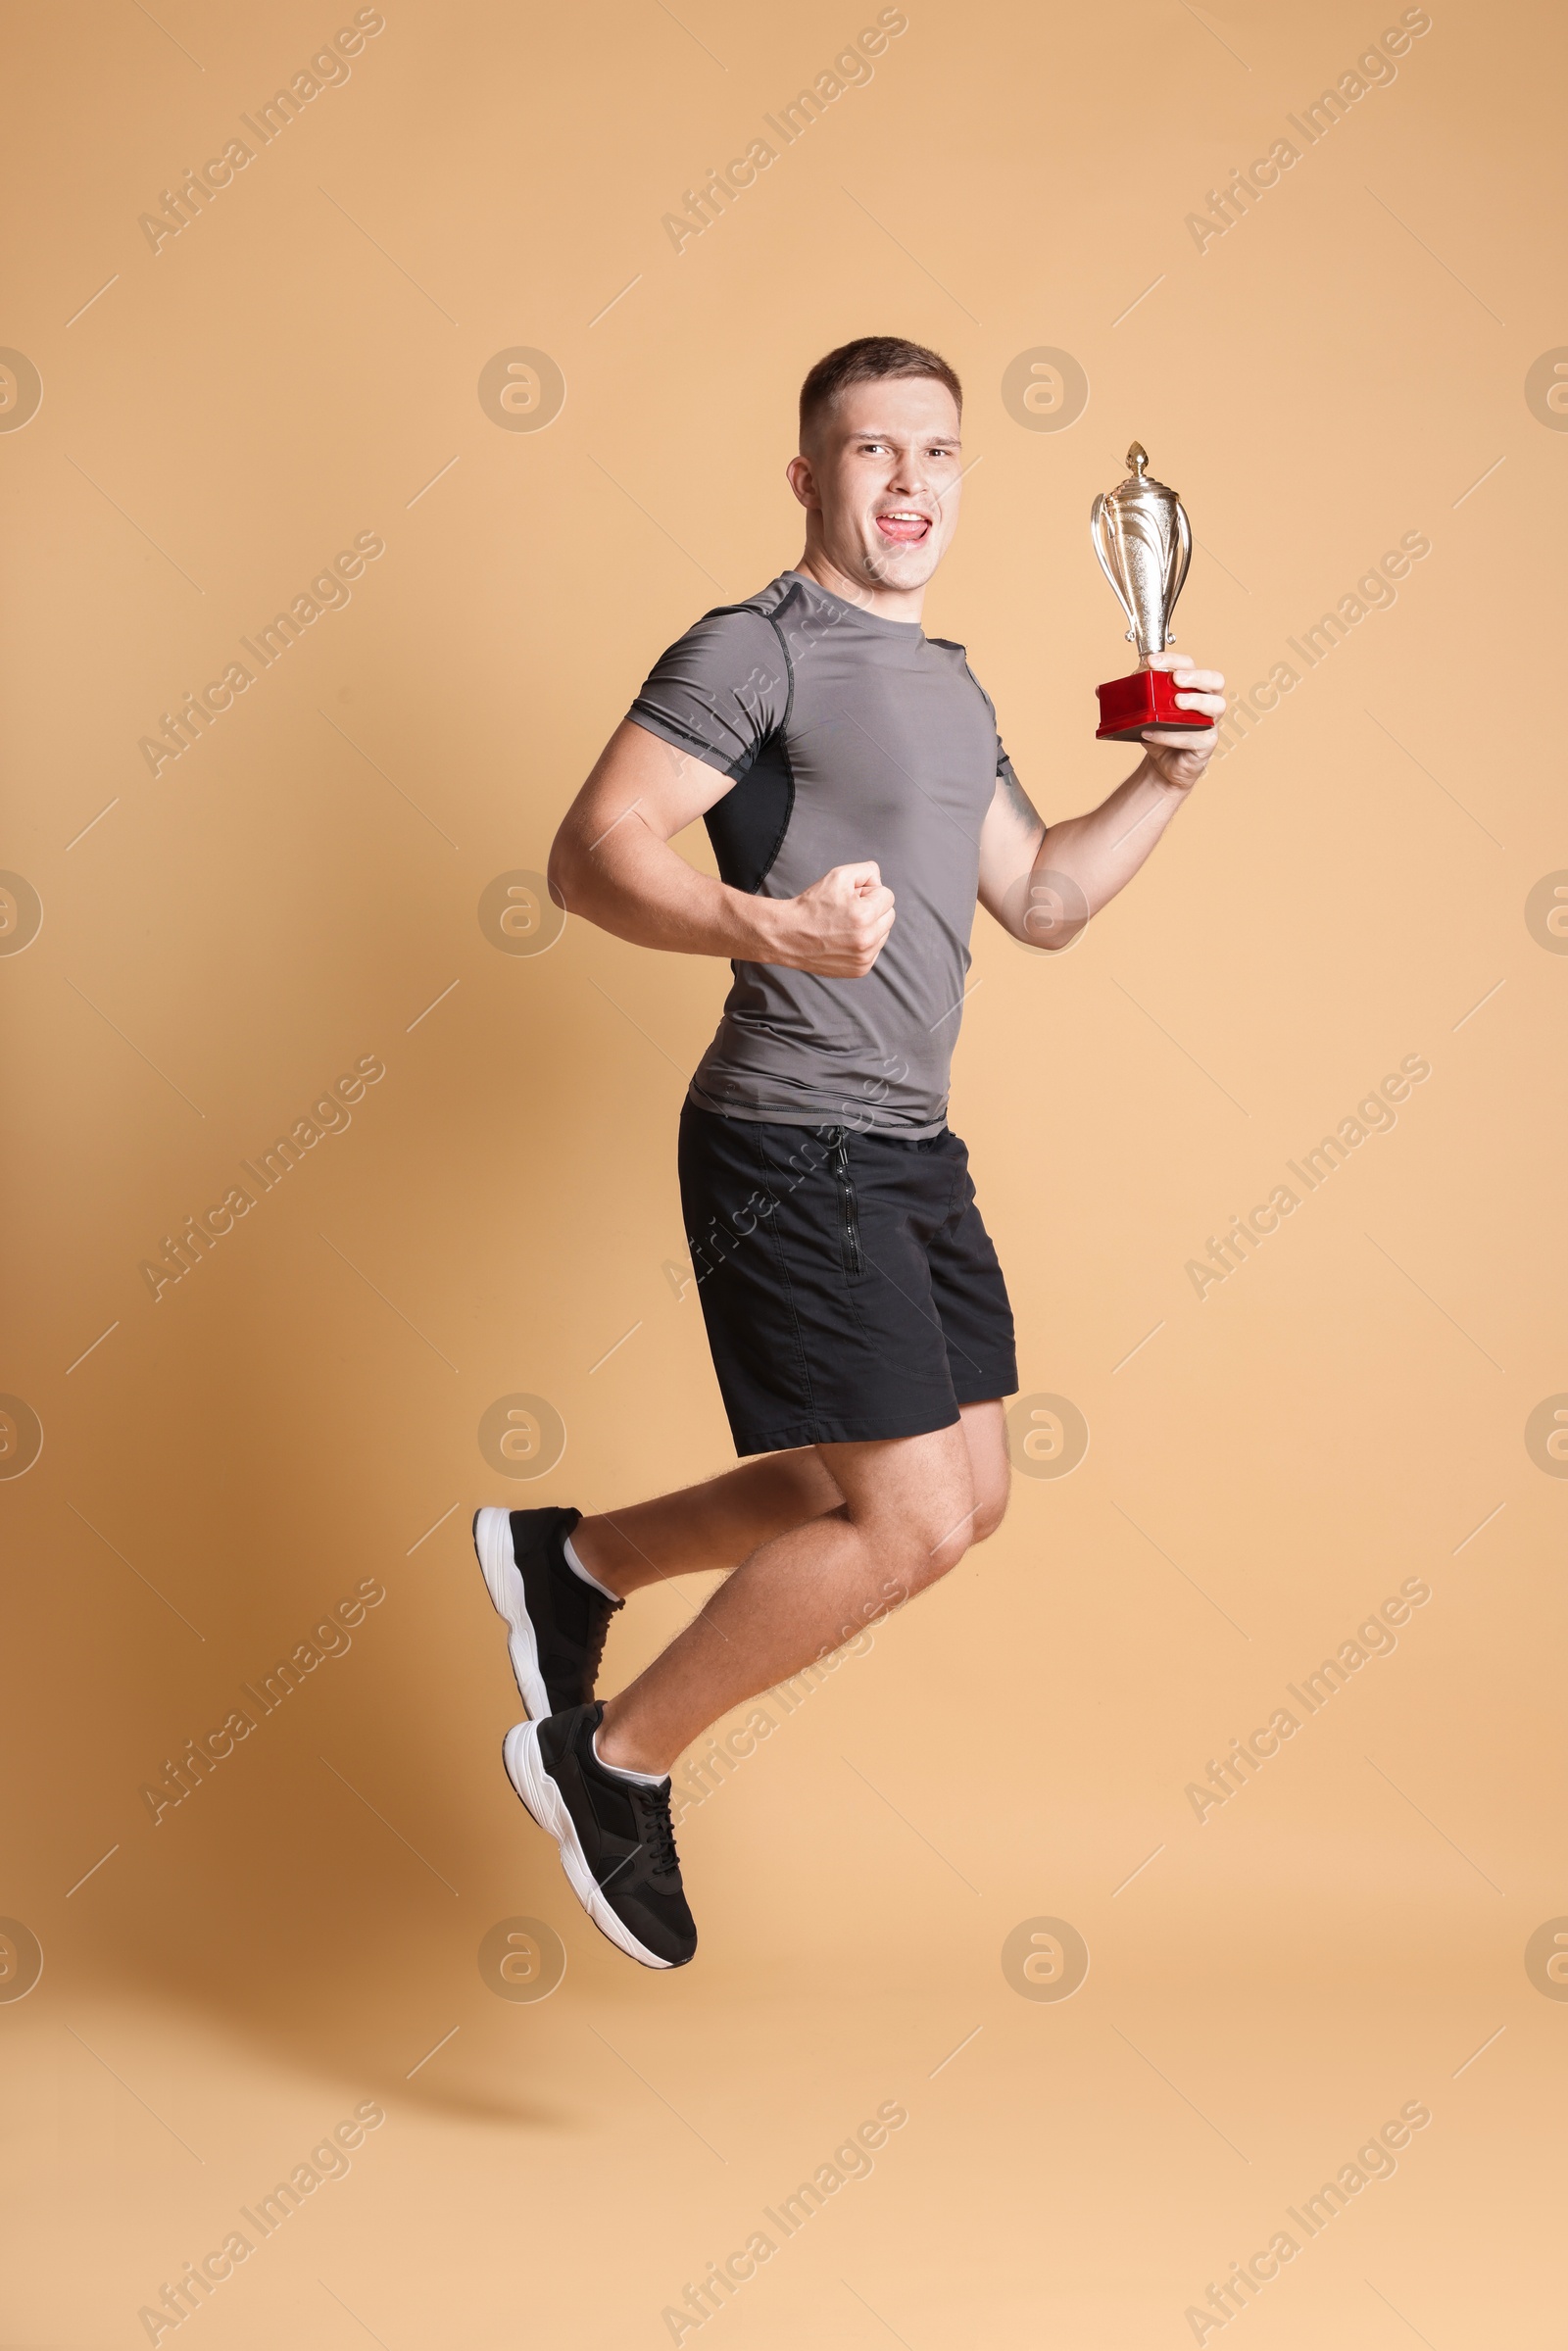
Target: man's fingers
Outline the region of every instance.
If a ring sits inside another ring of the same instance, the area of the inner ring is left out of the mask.
[[[1184,691],[1176,693],[1175,700],[1178,707],[1205,712],[1217,718],[1225,714],[1226,705],[1222,694],[1200,692],[1189,693]]]
[[[894,917],[890,912],[886,918],[875,923],[862,934],[858,942],[858,952],[875,955],[885,943],[894,925]]]
[[[1148,667],[1169,670],[1197,668],[1198,664],[1194,656],[1173,647],[1151,655],[1148,660]]]
[[[860,894],[881,885],[880,866],[873,860],[843,864],[833,869],[825,879],[838,881],[844,886]]]
[[[1225,682],[1222,672],[1200,669],[1191,655],[1171,649],[1164,652],[1151,655],[1148,666],[1173,672],[1186,672],[1180,682],[1184,685],[1190,683],[1208,688],[1221,688]]]

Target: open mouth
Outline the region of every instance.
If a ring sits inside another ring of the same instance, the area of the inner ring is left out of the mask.
[[[895,510],[876,515],[874,519],[879,533],[896,544],[912,545],[921,543],[929,534],[933,526],[932,517],[916,510]]]

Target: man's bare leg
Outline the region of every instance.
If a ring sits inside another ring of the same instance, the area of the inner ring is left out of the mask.
[[[1005,1506],[1006,1465],[1001,1403],[965,1406],[958,1424],[921,1437],[815,1448],[841,1503],[762,1542],[710,1596],[702,1612],[631,1686],[607,1703],[598,1739],[599,1756],[610,1765],[662,1775],[700,1733],[737,1704],[784,1680],[956,1566],[970,1543],[994,1531]]]
[[[768,1540],[840,1508],[844,1500],[820,1448],[808,1446],[756,1457],[712,1479],[661,1497],[582,1518],[571,1538],[579,1562],[601,1583],[622,1596],[653,1583],[692,1573],[730,1571]],[[1006,1497],[1007,1472],[1002,1405],[988,1402],[959,1407],[977,1495]]]
[[[584,1518],[572,1533],[572,1547],[581,1563],[600,1582],[622,1596],[646,1585],[675,1576],[733,1569],[762,1543],[839,1507],[844,1498],[814,1446],[755,1457],[711,1480],[649,1501]]]

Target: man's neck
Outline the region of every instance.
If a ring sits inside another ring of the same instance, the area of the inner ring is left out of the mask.
[[[808,543],[794,569],[859,610],[892,620],[913,624],[921,622],[925,585],[906,591],[873,585],[843,572],[821,549]]]

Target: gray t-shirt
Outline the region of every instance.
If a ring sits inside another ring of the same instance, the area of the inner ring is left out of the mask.
[[[774,965],[738,961],[720,1025],[691,1083],[690,1102],[737,1119],[806,1125],[839,1124],[919,1140],[943,1129],[952,1054],[959,1026],[977,887],[979,835],[1000,775],[1011,777],[991,702],[969,670],[962,646],[926,636],[919,625],[870,615],[797,572],[786,572],[745,603],[710,611],[662,656],[628,712],[633,722],[734,779],[705,818],[722,878],[738,890],[792,898],[836,866],[874,858],[896,898],[896,922],[867,976],[831,979]]]

